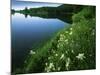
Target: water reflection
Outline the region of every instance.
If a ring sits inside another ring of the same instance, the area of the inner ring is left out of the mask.
[[[25,13],[15,12],[21,14],[23,14],[25,17],[26,19],[28,16],[32,17],[36,16],[37,18],[37,16],[43,18],[50,19],[55,18],[56,20],[56,18],[63,21],[68,23],[72,23],[71,16],[72,18],[72,14],[68,13],[67,14],[65,13],[60,14],[54,13],[49,14],[43,13],[33,13],[31,14]],[[15,13],[14,13],[14,14],[15,14]]]
[[[24,14],[25,16],[26,19],[28,15],[28,14]]]
[[[24,63],[22,62],[26,59],[25,58],[31,49],[34,48],[34,50],[35,50],[40,47],[43,46],[44,43],[49,40],[59,31],[64,28],[64,27],[69,25],[68,23],[61,20],[54,16],[52,19],[50,16],[49,16],[45,18],[38,16],[34,15],[36,16],[31,16],[27,14],[23,14],[25,15],[18,13],[14,13],[16,14],[12,15],[12,24],[11,28],[12,36],[11,34],[12,40],[12,59],[13,67],[12,65],[13,69],[15,67],[19,67]]]

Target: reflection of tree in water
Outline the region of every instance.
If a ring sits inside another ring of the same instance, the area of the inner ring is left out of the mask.
[[[13,8],[11,11],[12,16],[13,15],[15,14],[15,10]]]
[[[43,18],[50,19],[54,18],[55,19],[59,19],[63,21],[64,22],[71,23],[71,18],[72,14],[58,14],[60,15],[53,13],[55,14],[40,14],[34,13],[30,14],[24,13],[19,13],[22,14],[25,16],[26,19],[28,16],[32,17],[36,17],[34,16],[38,17],[36,16]]]
[[[26,19],[28,16],[28,14],[24,14],[25,16]]]
[[[32,17],[35,16],[36,16],[49,19],[50,18],[57,18],[65,22],[70,23],[72,22],[72,16],[75,12],[76,13],[82,9],[82,6],[71,5],[67,5],[63,4],[63,5],[56,7],[47,7],[33,8],[27,8],[26,6],[24,10],[20,10],[16,11],[18,13],[26,15],[25,16],[26,19],[28,15]]]

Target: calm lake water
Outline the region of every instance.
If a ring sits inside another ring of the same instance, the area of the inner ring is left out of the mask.
[[[29,52],[33,47],[35,51],[36,49],[37,48],[41,46],[41,44],[42,44],[46,41],[51,39],[54,35],[55,34],[66,26],[68,26],[68,23],[66,23],[59,19],[55,18],[43,18],[36,16],[38,17],[34,16],[32,17],[28,16],[26,19],[25,16],[23,14],[19,14],[17,13],[13,15],[12,16],[12,23],[11,28],[12,36],[11,34],[12,40],[12,63],[13,67],[17,67],[21,66],[21,65]]]

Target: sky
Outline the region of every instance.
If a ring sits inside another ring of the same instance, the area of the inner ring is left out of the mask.
[[[42,7],[46,6],[55,7],[60,6],[62,4],[57,4],[49,3],[45,3],[33,2],[21,1],[16,0],[12,0],[11,5],[12,3],[12,9],[19,10],[20,9],[24,9],[25,7],[32,8]]]

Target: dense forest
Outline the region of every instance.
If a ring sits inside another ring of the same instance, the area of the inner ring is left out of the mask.
[[[25,15],[26,18],[28,15],[32,17],[33,16],[38,16],[44,18],[57,18],[66,22],[66,21],[70,23],[72,22],[71,17],[72,19],[72,15],[76,13],[82,9],[84,7],[80,5],[69,5],[63,4],[63,5],[56,7],[47,7],[33,8],[29,8],[25,7],[25,9],[21,10],[16,10],[12,9],[12,14],[16,13],[20,13]]]
[[[57,13],[55,14],[61,14],[72,13],[80,11],[83,7],[84,6],[78,5],[69,5],[63,4],[63,5],[56,7],[47,7],[33,8],[29,8],[28,10],[27,6],[25,9],[21,10],[16,10],[12,9],[12,13],[13,11],[18,12],[32,15],[33,14],[46,14],[44,13],[50,14],[48,13],[53,14]]]
[[[15,11],[17,10],[12,10],[12,12],[15,12],[30,15],[30,16],[42,14],[42,18],[44,14],[46,16],[50,15],[57,16],[64,14],[71,14],[69,18],[71,20],[71,24],[70,27],[64,29],[59,32],[49,41],[42,47],[38,49],[35,52],[34,50],[30,52],[27,58],[22,66],[22,68],[17,68],[14,73],[31,73],[52,72],[65,71],[80,70],[95,69],[96,67],[96,55],[95,57],[96,50],[95,46],[96,38],[96,27],[95,6],[91,6],[69,5],[62,5],[58,7],[50,7],[32,8],[28,9],[27,7],[23,10]],[[67,20],[67,18],[69,17],[65,16]]]

